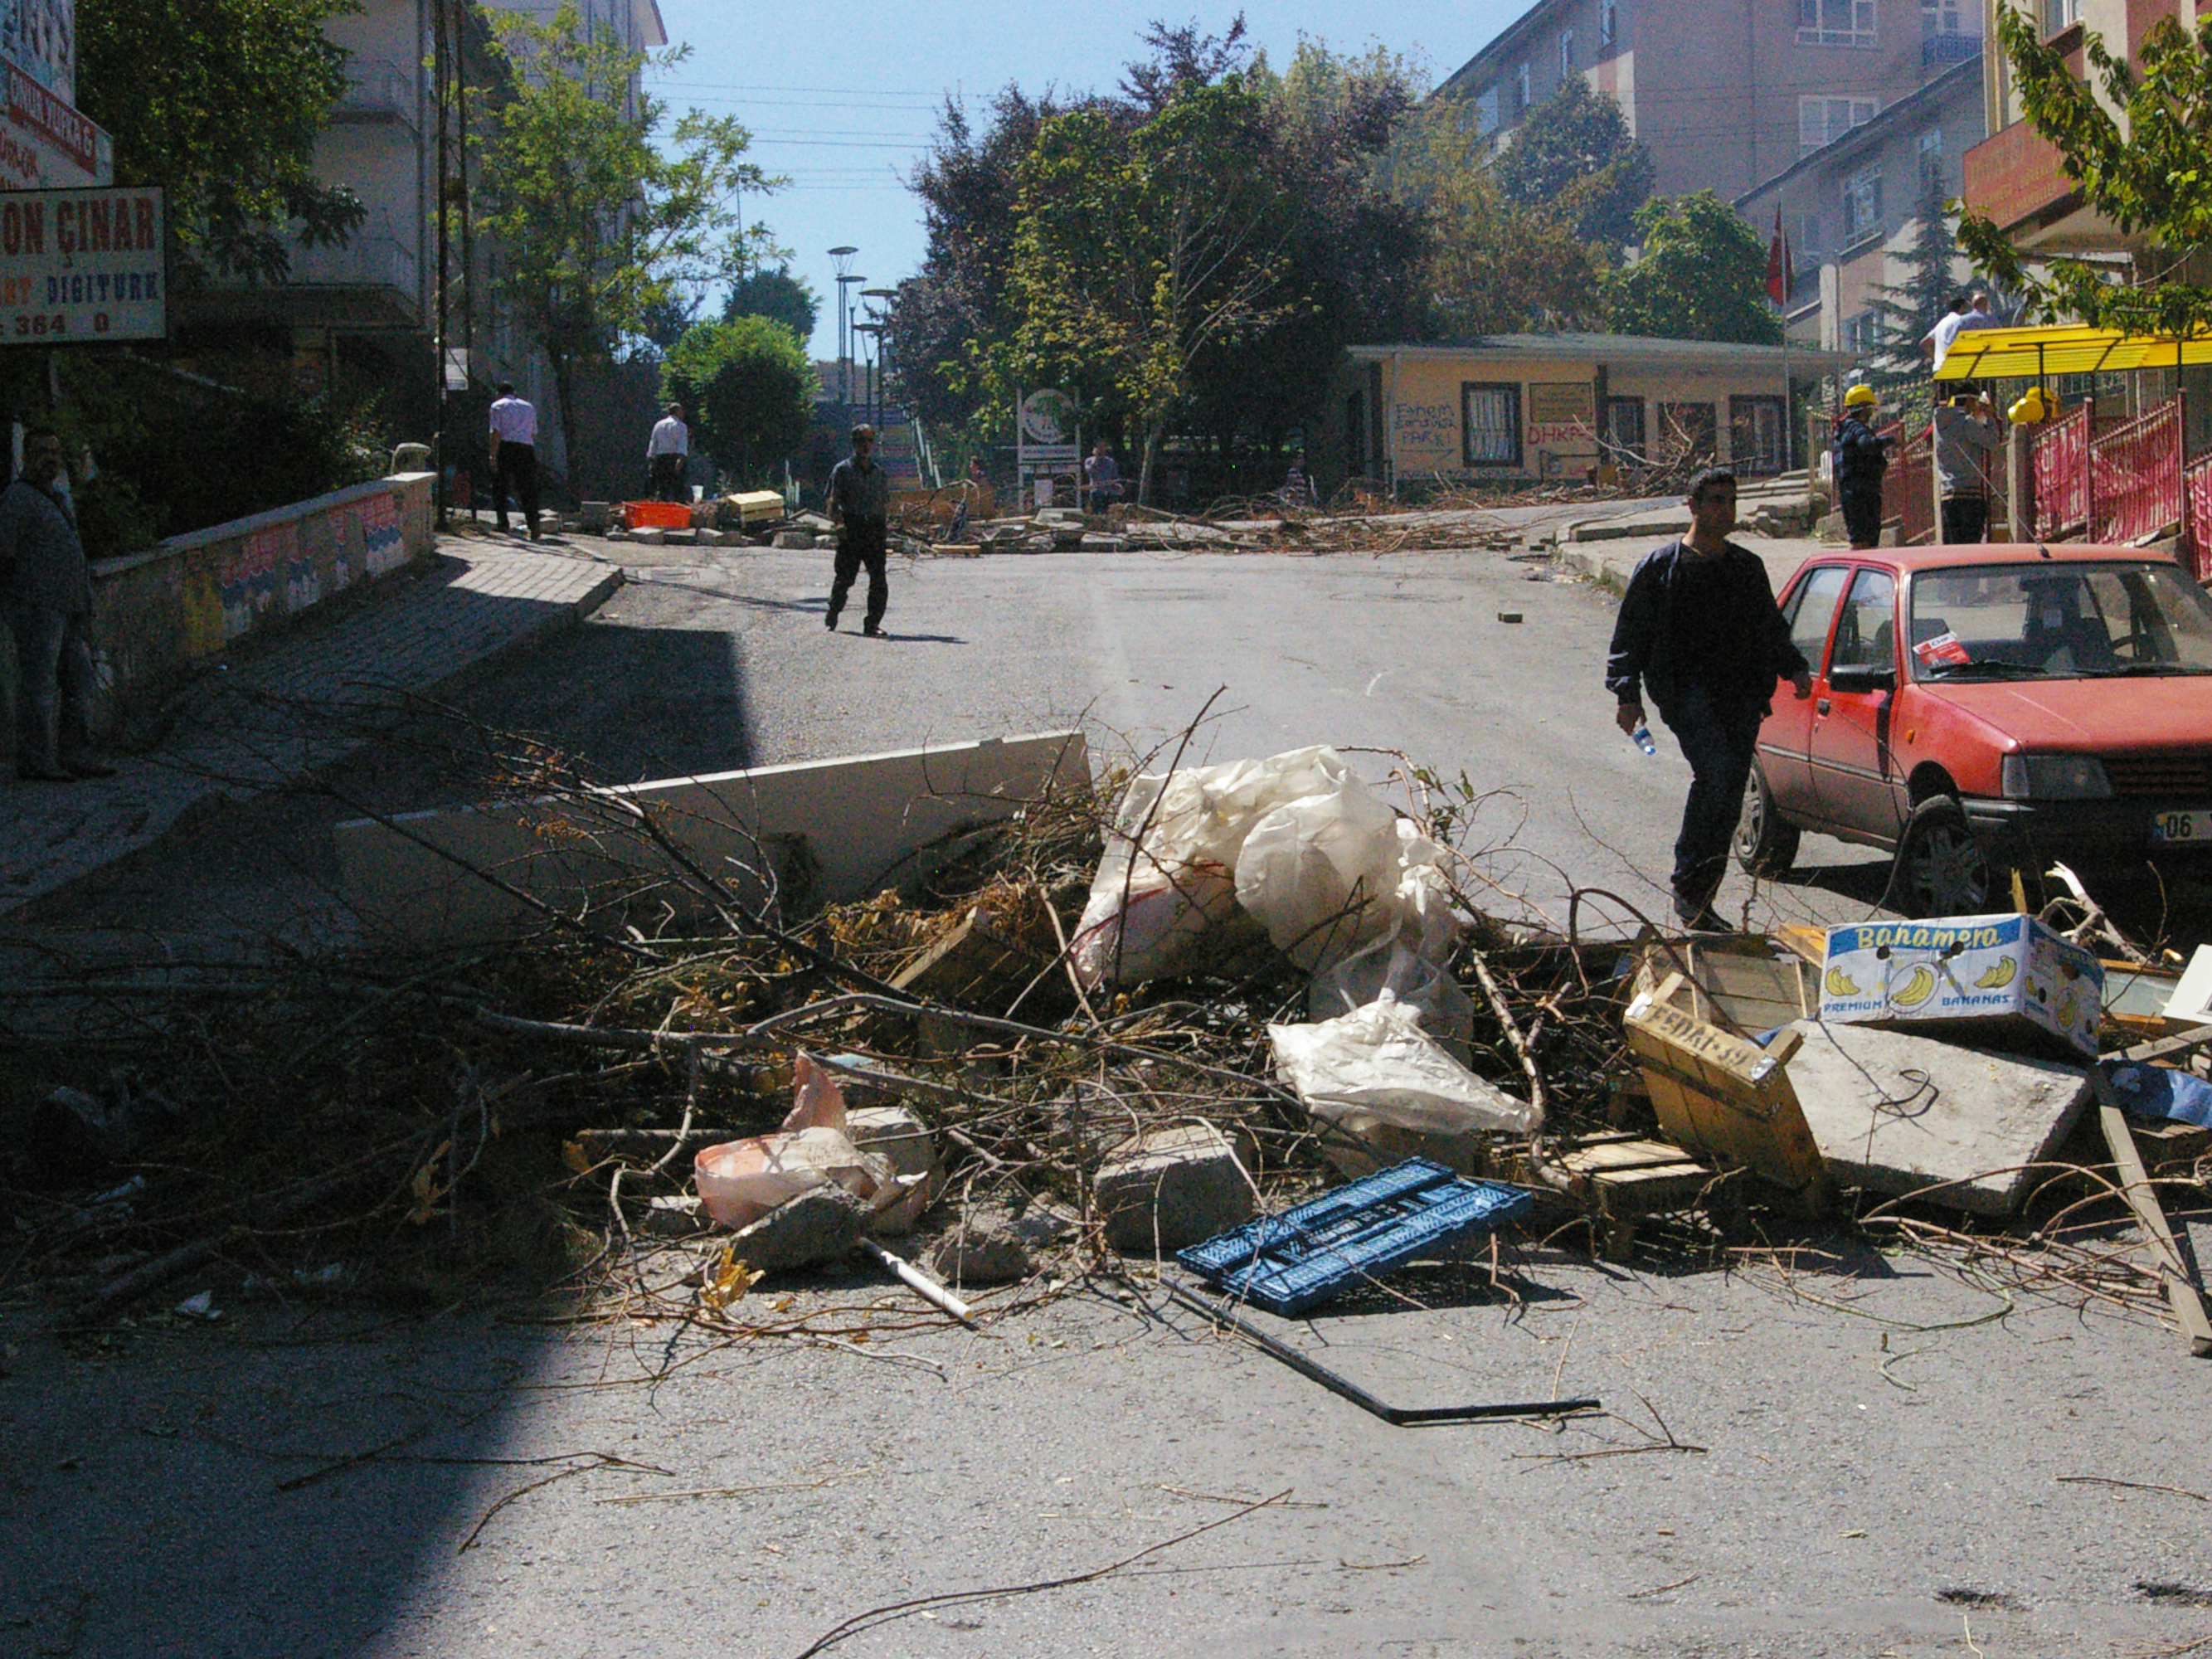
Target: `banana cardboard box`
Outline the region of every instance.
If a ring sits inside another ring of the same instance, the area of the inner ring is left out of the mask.
[[[2045,1046],[2054,1042],[2087,1056],[2097,1054],[2104,975],[2096,957],[2029,916],[2014,914],[1863,924],[1829,928],[1826,937],[1820,1018],[1826,1023],[1865,1023],[1904,1029],[1920,1027],[1963,1041],[2002,1045],[2007,1037],[2031,1036]]]

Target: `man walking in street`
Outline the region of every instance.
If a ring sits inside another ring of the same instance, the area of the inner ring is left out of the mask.
[[[827,513],[838,533],[831,590],[824,624],[833,631],[859,571],[865,566],[868,578],[863,632],[869,637],[883,637],[881,623],[888,602],[887,551],[888,477],[872,458],[875,430],[864,423],[851,429],[853,454],[833,467],[828,483]]]
[[[1087,510],[1093,515],[1104,516],[1119,493],[1118,468],[1107,440],[1101,438],[1097,442],[1093,453],[1084,464],[1088,499]]]
[[[682,405],[672,403],[667,406],[665,416],[654,425],[649,438],[647,454],[653,498],[664,501],[688,501],[690,490],[686,481],[689,454],[689,434]]]
[[[52,428],[38,428],[27,433],[24,471],[0,495],[0,589],[15,646],[18,672],[16,762],[19,776],[27,781],[62,781],[113,775],[113,769],[93,758],[89,739],[93,670],[89,629],[92,599],[88,568],[71,507],[59,486],[64,467],[61,440]]]
[[[489,441],[494,477],[493,488],[496,524],[501,533],[511,533],[507,504],[510,485],[517,495],[532,542],[540,541],[538,487],[535,451],[538,416],[533,405],[516,394],[512,382],[501,381],[489,411]]]
[[[1853,385],[1844,394],[1844,415],[1836,429],[1832,446],[1833,480],[1850,546],[1858,550],[1879,545],[1882,518],[1882,483],[1888,462],[1887,450],[1895,440],[1874,430],[1878,400],[1871,386]]]
[[[1799,700],[1811,696],[1811,672],[1777,606],[1764,561],[1727,540],[1736,522],[1736,480],[1725,468],[1706,468],[1693,479],[1687,501],[1693,520],[1688,536],[1645,556],[1632,574],[1617,618],[1605,675],[1622,732],[1633,734],[1646,724],[1641,691],[1646,689],[1693,769],[1675,848],[1672,882],[1675,916],[1693,931],[1727,931],[1712,907],[1724,873],[1728,848],[1740,814],[1758,737],[1779,678],[1790,680]]]
[[[1937,404],[1934,412],[1934,458],[1941,490],[1942,540],[1944,544],[1979,544],[1985,538],[1988,507],[1987,460],[2004,446],[2003,433],[1990,400],[1971,384],[1961,383],[1951,401]]]

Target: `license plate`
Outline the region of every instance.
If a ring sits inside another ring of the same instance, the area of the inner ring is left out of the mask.
[[[2151,840],[2159,842],[2212,842],[2212,807],[2162,811],[2154,815],[2151,825]]]

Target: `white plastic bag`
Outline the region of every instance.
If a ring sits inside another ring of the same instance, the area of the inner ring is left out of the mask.
[[[1236,863],[1238,903],[1266,927],[1272,940],[1298,966],[1310,971],[1326,970],[1400,929],[1405,920],[1446,915],[1441,877],[1435,868],[1443,850],[1347,774],[1328,789],[1275,807],[1253,825]],[[1442,938],[1442,950],[1449,951],[1449,932]]]
[[[1235,873],[1240,852],[1254,823],[1277,805],[1332,787],[1347,775],[1343,762],[1330,750],[1316,746],[1256,761],[1139,775],[1132,781],[1115,813],[1086,906],[1071,945],[1071,963],[1087,989],[1109,981],[1132,985],[1176,970],[1199,938],[1237,914]]]
[[[1460,1134],[1487,1130],[1528,1135],[1541,1126],[1534,1108],[1470,1073],[1422,1028],[1419,1016],[1386,989],[1371,1004],[1316,1024],[1269,1025],[1268,1032],[1278,1070],[1287,1079],[1315,1118],[1354,1129],[1376,1121],[1426,1133]]]

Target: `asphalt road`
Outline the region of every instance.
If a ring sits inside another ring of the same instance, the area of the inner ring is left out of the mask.
[[[1570,886],[1607,888],[1650,914],[1665,914],[1667,867],[1689,769],[1662,729],[1660,756],[1648,759],[1617,731],[1600,679],[1615,604],[1600,587],[1554,578],[1548,562],[1488,551],[1365,556],[1106,555],[894,561],[888,640],[860,636],[858,592],[836,635],[822,629],[828,556],[751,550],[644,550],[601,544],[633,577],[586,628],[471,695],[471,711],[495,724],[548,733],[611,778],[629,779],[880,750],[1081,724],[1099,762],[1170,759],[1188,730],[1187,765],[1332,744],[1375,782],[1407,762],[1479,797],[1467,836],[1506,913],[1526,900],[1560,921]],[[1785,887],[1730,878],[1721,908],[1759,922],[1861,916],[1881,890],[1882,866],[1862,851],[1811,837],[1802,869]]]

